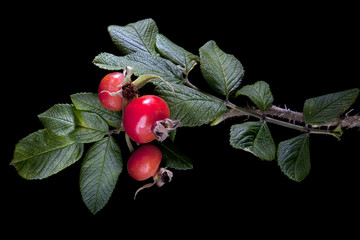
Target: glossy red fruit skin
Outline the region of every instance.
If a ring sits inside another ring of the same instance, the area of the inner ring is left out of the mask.
[[[129,159],[127,164],[127,168],[129,175],[133,178],[138,181],[142,181],[147,179],[155,175],[158,171],[160,163],[162,158],[162,154],[159,148],[151,144],[146,144],[141,146],[133,152]]]
[[[123,118],[123,124],[125,131],[131,139],[138,143],[148,143],[152,141],[156,138],[153,132],[157,121],[163,120],[170,117],[170,112],[169,108],[167,104],[162,98],[152,95],[145,95],[134,100],[126,107]]]
[[[118,92],[121,88],[121,86],[120,86],[123,81],[124,77],[122,73],[118,72],[114,72],[114,73],[107,74],[101,81],[98,88],[98,96],[101,103],[106,109],[113,111],[121,111],[122,109],[123,101],[123,97],[120,95],[111,96],[109,93]],[[109,91],[107,92],[102,92],[104,91]]]

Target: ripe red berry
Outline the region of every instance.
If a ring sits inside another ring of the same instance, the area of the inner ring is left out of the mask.
[[[158,147],[150,144],[145,144],[147,145],[142,145],[137,149],[133,152],[128,161],[127,166],[128,172],[131,177],[138,181],[142,181],[154,176],[158,172],[160,163],[162,158],[162,154]]]
[[[123,81],[124,77],[123,73],[118,72],[114,72],[114,73],[107,74],[101,81],[99,85],[98,92],[98,96],[101,103],[106,109],[114,111],[120,111],[122,110],[123,102],[123,98],[119,92],[122,87],[121,88],[121,84]]]
[[[156,139],[156,135],[154,133],[155,127],[157,126],[158,122],[167,119],[170,121],[170,112],[169,108],[167,104],[162,98],[152,95],[145,95],[134,100],[126,107],[123,118],[123,124],[125,131],[131,139],[138,143],[148,143]]]

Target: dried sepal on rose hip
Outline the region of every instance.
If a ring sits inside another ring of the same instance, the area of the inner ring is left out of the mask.
[[[174,174],[169,170],[165,168],[159,168],[162,158],[162,154],[159,148],[151,144],[146,144],[142,145],[132,153],[128,161],[127,165],[127,169],[130,176],[134,179],[138,181],[143,181],[148,179],[152,177],[154,182],[146,184],[137,190],[135,194],[134,199],[136,199],[138,192],[146,188],[152,187],[156,184],[159,187],[163,186],[165,183],[170,182]]]
[[[168,137],[170,131],[174,130],[180,126],[180,121],[170,119],[170,111],[167,103],[161,98],[157,96],[153,95],[145,95],[138,98],[129,103],[125,110],[123,117],[123,124],[125,131],[132,140],[138,143],[148,143],[154,140],[163,141]]]

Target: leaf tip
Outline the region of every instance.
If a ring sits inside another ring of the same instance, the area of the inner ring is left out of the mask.
[[[120,26],[114,25],[110,25],[107,27],[107,31],[111,34],[112,34],[113,30],[118,27]]]

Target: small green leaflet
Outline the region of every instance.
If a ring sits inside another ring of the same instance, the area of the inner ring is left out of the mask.
[[[15,148],[14,157],[11,163],[17,170],[20,176],[26,179],[43,179],[59,172],[79,160],[83,153],[84,147],[82,143],[77,143],[73,140],[67,137],[56,135],[47,130],[40,130],[31,134],[19,141]]]
[[[158,34],[156,38],[156,47],[160,54],[164,57],[179,65],[184,68],[184,71],[186,75],[192,70],[197,63],[196,61],[199,57],[187,51],[181,47],[177,45],[172,42],[162,34]]]
[[[262,122],[248,122],[240,124],[233,125],[230,130],[230,145],[237,149],[241,149],[252,153],[256,156],[263,160],[271,160],[275,159],[276,147],[266,122]]]
[[[94,93],[78,93],[70,96],[73,103],[76,108],[77,109],[83,111],[87,111],[96,113],[104,119],[110,126],[115,127],[119,127],[121,123],[122,119],[122,112],[115,111],[111,111],[104,108],[100,102],[98,96],[98,94]]]
[[[107,203],[112,194],[122,169],[122,160],[120,148],[113,137],[109,136],[95,143],[90,147],[85,156],[81,167],[80,176],[80,189],[83,201],[91,212],[94,214],[103,208]]]
[[[241,82],[242,78],[244,74],[244,69],[242,65],[238,59],[232,55],[224,53],[216,44],[214,41],[209,41],[203,46],[199,49],[200,55],[200,65],[201,71],[205,79],[210,86],[218,93],[224,95],[228,99],[231,93],[238,88]]]
[[[249,97],[257,106],[262,112],[265,112],[272,104],[274,99],[270,89],[270,85],[263,81],[259,81],[255,83],[254,84],[245,86],[236,92],[235,97],[239,97],[237,96],[242,95]]]
[[[113,71],[122,70],[127,66],[131,66],[134,70],[134,74],[137,76],[148,74],[156,75],[171,83],[179,83],[183,82],[183,78],[181,70],[173,63],[171,61],[164,59],[160,57],[154,56],[145,53],[138,52],[124,56],[116,56],[112,54],[108,53],[100,53],[93,61],[94,64],[100,68]]]
[[[110,130],[107,124],[98,114],[89,112],[81,111],[77,110],[73,105],[60,104],[56,104],[45,112],[39,115],[38,116],[41,121],[45,127],[47,129],[58,135],[67,136],[77,142],[84,143],[88,143],[97,141],[104,137],[104,135]]]
[[[120,26],[112,25],[108,27],[108,31],[114,43],[123,54],[128,54],[136,52],[141,52],[153,55],[157,55],[155,50],[156,36],[158,32],[158,29],[155,22],[151,19],[146,19],[133,23],[131,23],[125,26]]]
[[[319,125],[339,120],[340,115],[344,113],[355,101],[359,94],[359,89],[357,88],[339,92],[325,95],[318,97],[307,99],[304,104],[303,115],[304,113],[304,120],[306,124],[315,125]]]
[[[277,154],[278,159],[278,164],[282,172],[291,179],[299,182],[303,180],[307,176],[310,171],[310,162],[309,139],[309,134],[303,134],[299,136],[279,143]]]
[[[189,127],[200,126],[208,123],[212,121],[220,116],[227,111],[226,105],[211,98],[200,92],[183,85],[176,84],[172,84],[174,89],[175,93],[164,83],[159,83],[155,89],[156,94],[162,98],[167,102],[169,106],[172,119],[181,120],[181,127]]]

